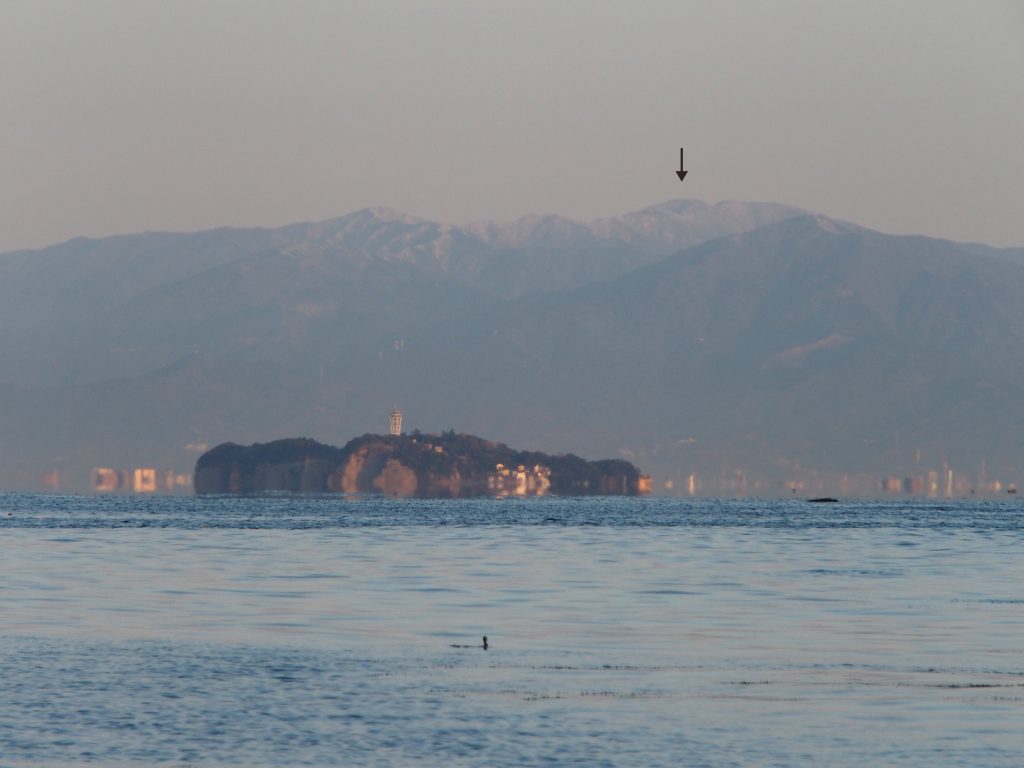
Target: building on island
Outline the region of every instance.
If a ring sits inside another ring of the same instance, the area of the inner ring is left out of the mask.
[[[402,434],[402,426],[403,416],[401,411],[396,406],[391,412],[390,417],[389,434],[392,436],[398,436]]]
[[[521,464],[514,468],[497,462],[494,472],[487,474],[488,490],[499,496],[543,496],[547,494],[551,484],[550,479],[551,471],[547,466],[537,465],[529,468]]]

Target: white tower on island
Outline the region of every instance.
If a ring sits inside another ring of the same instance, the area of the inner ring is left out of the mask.
[[[390,423],[389,434],[392,436],[398,436],[402,434],[402,423],[403,419],[402,412],[395,406],[390,415]]]

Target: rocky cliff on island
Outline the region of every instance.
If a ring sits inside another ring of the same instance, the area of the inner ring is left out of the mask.
[[[339,449],[304,437],[245,446],[224,442],[198,458],[193,483],[197,494],[239,494],[275,491],[302,493],[378,493],[386,495],[438,498],[527,495],[636,495],[649,491],[649,481],[632,463],[617,459],[589,461],[574,455],[552,455],[531,451],[516,451],[505,445],[464,434],[429,435],[417,433],[402,436],[362,435]]]

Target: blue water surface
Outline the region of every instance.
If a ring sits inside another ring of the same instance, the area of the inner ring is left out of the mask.
[[[994,502],[863,502],[820,505],[797,501],[616,498],[433,501],[324,497],[88,497],[0,494],[0,765],[342,766],[459,765],[717,766],[724,765],[1019,765],[1024,763],[1024,505]]]

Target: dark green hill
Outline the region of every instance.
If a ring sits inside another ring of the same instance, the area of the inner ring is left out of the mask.
[[[232,443],[221,444],[203,455],[196,462],[194,486],[197,494],[252,493],[275,491],[318,493],[379,493],[404,496],[445,497],[524,495],[635,495],[646,490],[646,481],[634,465],[622,460],[587,461],[573,455],[552,456],[533,451],[516,451],[505,445],[452,431],[438,435],[419,434],[398,436],[362,435],[339,449],[305,438],[287,439],[245,447]]]

